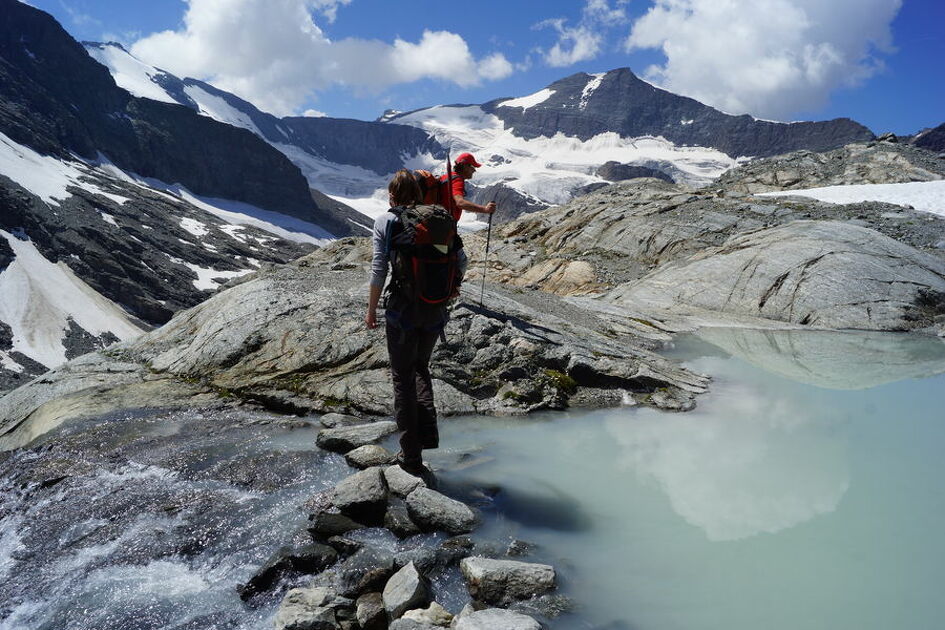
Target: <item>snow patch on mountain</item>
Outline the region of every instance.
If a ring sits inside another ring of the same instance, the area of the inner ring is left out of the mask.
[[[109,69],[117,85],[136,96],[169,103],[178,103],[177,99],[172,96],[153,79],[157,76],[165,75],[166,73],[140,61],[121,47],[113,44],[92,44],[86,43],[85,47],[90,56]]]
[[[184,91],[198,106],[198,113],[214,119],[221,122],[246,129],[265,139],[264,135],[247,114],[233,107],[222,97],[211,94],[197,85],[189,85],[184,87]]]
[[[217,289],[229,279],[245,275],[255,270],[247,269],[232,271],[223,271],[200,266],[166,254],[169,260],[174,263],[187,267],[196,273],[197,279],[192,282],[197,289],[203,290],[214,291]]]
[[[560,204],[569,200],[574,189],[604,180],[595,174],[598,167],[608,161],[633,164],[671,163],[686,183],[697,185],[706,183],[737,164],[736,160],[717,150],[698,147],[680,147],[661,137],[622,138],[615,132],[602,133],[585,141],[559,133],[553,136],[528,139],[514,135],[499,118],[486,112],[479,106],[439,106],[402,116],[395,122],[417,126],[432,134],[455,155],[464,151],[473,152],[484,166],[477,171],[473,183],[480,187],[500,183],[550,204]],[[427,168],[438,168],[439,164],[432,161]]]
[[[600,86],[604,79],[607,73],[599,73],[590,75],[590,80],[584,88],[581,96],[579,106],[582,111],[585,110],[589,101],[590,97],[596,89]]]
[[[837,204],[846,204],[864,202],[882,202],[900,205],[908,205],[915,209],[945,217],[945,179],[936,181],[883,184],[842,185],[799,190],[792,190],[764,193],[758,196],[778,197],[783,196],[802,196]]]
[[[144,331],[132,322],[124,310],[100,294],[75,275],[64,262],[53,263],[44,257],[27,237],[0,230],[0,238],[4,238],[14,252],[15,258],[0,274],[0,319],[13,330],[12,352],[19,352],[51,369],[66,361],[66,349],[63,341],[72,321],[87,332],[96,336],[111,333],[121,340],[132,340]]]
[[[519,107],[526,110],[545,101],[553,95],[556,91],[546,88],[527,96],[512,99],[499,103],[497,107]]]
[[[320,246],[324,245],[336,237],[320,226],[297,218],[264,209],[242,202],[196,195],[180,184],[169,184],[160,180],[126,172],[116,166],[105,156],[100,154],[94,164],[94,168],[104,174],[138,186],[176,203],[186,202],[211,214],[234,226],[253,226],[279,237],[293,242],[314,244]],[[205,225],[194,219],[183,219],[180,226],[199,237],[207,233],[195,234],[194,229],[208,229]],[[234,239],[235,231],[223,229],[225,225],[217,228]],[[245,243],[244,237],[236,239]],[[205,227],[199,228],[197,222]]]
[[[127,198],[109,193],[82,178],[88,174],[89,168],[84,163],[60,160],[54,157],[42,155],[30,148],[15,142],[0,131],[0,174],[4,175],[31,192],[48,204],[58,206],[60,201],[72,196],[67,187],[75,186],[96,194],[104,196],[120,204],[127,202]]]

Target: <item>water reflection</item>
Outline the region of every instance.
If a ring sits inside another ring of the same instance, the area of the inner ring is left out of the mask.
[[[910,378],[920,378],[945,373],[945,340],[934,337],[885,333],[826,331],[783,331],[730,328],[701,329],[696,335],[712,344],[747,362],[795,381],[829,389],[849,390],[863,389]]]
[[[605,421],[606,430],[621,447],[622,466],[656,481],[668,497],[675,512],[714,541],[736,540],[764,533],[775,533],[835,510],[849,486],[846,435],[841,418],[826,416],[801,400],[739,384],[716,385],[716,390],[691,413],[668,416],[652,410],[641,410],[631,421],[623,414],[615,414]]]

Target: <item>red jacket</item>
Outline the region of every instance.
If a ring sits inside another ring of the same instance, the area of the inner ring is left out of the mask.
[[[441,186],[441,204],[450,211],[456,221],[459,221],[462,211],[457,205],[455,201],[455,196],[458,195],[465,198],[466,194],[465,185],[465,179],[454,172],[452,176],[451,186]],[[440,176],[440,181],[445,183],[447,180],[447,175]]]

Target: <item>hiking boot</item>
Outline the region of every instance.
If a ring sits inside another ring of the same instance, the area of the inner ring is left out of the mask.
[[[424,481],[428,488],[435,489],[437,485],[436,478],[432,470],[423,464],[422,460],[409,460],[405,458],[402,452],[398,452],[396,462],[399,467],[410,475],[418,477]]]

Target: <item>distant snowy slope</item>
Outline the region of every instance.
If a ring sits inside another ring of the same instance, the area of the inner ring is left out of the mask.
[[[178,310],[195,305],[228,280],[257,270],[263,262],[283,263],[296,258],[334,237],[318,226],[241,202],[200,197],[183,188],[124,172],[102,156],[97,162],[63,160],[41,155],[0,133],[0,374],[0,394],[71,358],[121,339],[127,339],[154,325],[164,323]]]
[[[911,206],[915,209],[945,217],[945,180],[902,183],[833,186],[801,190],[793,190],[765,193],[759,196],[802,196],[837,204],[845,204],[872,201]]]
[[[549,204],[560,204],[569,200],[574,190],[590,184],[605,182],[597,173],[599,166],[610,161],[646,166],[671,173],[676,180],[692,184],[705,184],[736,164],[736,160],[716,150],[699,147],[680,147],[660,137],[622,138],[614,132],[602,133],[585,140],[557,133],[550,137],[523,138],[517,135],[496,116],[485,111],[479,106],[438,106],[397,117],[396,122],[416,126],[433,134],[440,143],[450,148],[454,156],[464,151],[472,151],[485,166],[477,172],[473,183],[480,187],[501,182],[523,194]],[[533,107],[548,95],[540,94],[505,102],[499,105],[518,102],[517,107]]]
[[[106,345],[108,341],[132,339],[145,330],[132,322],[125,311],[77,277],[64,262],[53,263],[43,256],[29,239],[21,233],[17,236],[0,229],[0,238],[4,239],[13,253],[13,259],[0,274],[0,320],[12,329],[12,343],[10,348],[0,350],[20,353],[50,368],[55,367],[76,355],[66,345],[66,334],[73,325],[94,338],[93,345]]]
[[[112,43],[105,44],[85,43],[85,48],[92,57],[109,69],[118,86],[130,92],[136,96],[169,103],[179,103],[178,99],[171,95],[161,84],[162,79],[166,80],[170,75],[138,60],[118,44]]]

